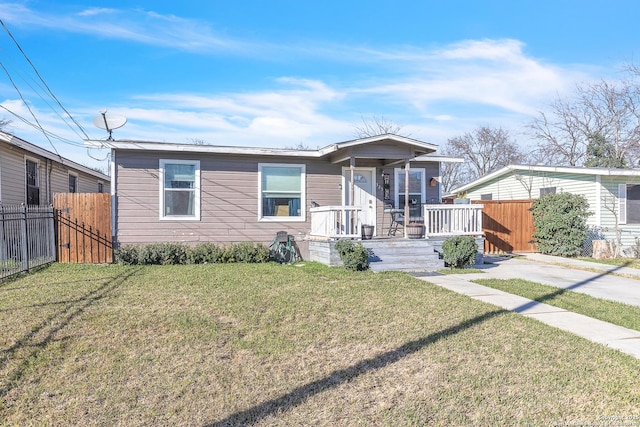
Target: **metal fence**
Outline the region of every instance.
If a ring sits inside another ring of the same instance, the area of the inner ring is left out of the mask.
[[[51,262],[56,261],[56,251],[54,217],[54,210],[52,206],[19,205],[0,205],[0,279],[8,277]]]

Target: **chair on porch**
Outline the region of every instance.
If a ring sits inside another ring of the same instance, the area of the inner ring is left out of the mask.
[[[388,232],[388,235],[391,236],[391,235],[395,236],[399,227],[404,225],[404,214],[403,210],[399,209],[395,209],[391,204],[385,204],[384,209],[385,212],[390,212],[391,220]]]

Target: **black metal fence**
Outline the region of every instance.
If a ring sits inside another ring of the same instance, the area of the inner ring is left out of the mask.
[[[33,268],[56,261],[56,245],[54,221],[54,210],[52,206],[21,205],[0,205],[0,279],[6,278],[19,273],[28,271]]]

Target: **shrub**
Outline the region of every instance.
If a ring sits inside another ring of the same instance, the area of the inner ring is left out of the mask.
[[[444,262],[453,268],[463,268],[467,266],[475,264],[478,247],[474,237],[470,236],[455,236],[444,241],[442,246]]]
[[[137,265],[139,261],[138,260],[140,247],[133,245],[124,245],[114,250],[113,254],[115,262],[119,264],[128,265]]]
[[[222,255],[224,249],[213,243],[209,242],[203,242],[197,244],[192,248],[188,252],[188,262],[191,264],[198,264],[217,263]]]
[[[542,253],[568,257],[574,257],[581,254],[582,246],[587,234],[587,219],[590,214],[588,210],[589,205],[585,196],[568,193],[558,193],[556,194],[547,194],[533,202],[533,214],[535,230],[533,234],[538,248]]]
[[[369,269],[369,262],[368,260],[369,254],[366,248],[361,243],[355,244],[349,240],[340,240],[335,243],[335,249],[337,250],[345,268],[354,271],[363,271]]]
[[[139,257],[139,263],[147,265],[173,265],[186,264],[187,260],[187,254],[188,248],[185,244],[169,242],[170,243],[157,243],[146,245],[140,250]]]

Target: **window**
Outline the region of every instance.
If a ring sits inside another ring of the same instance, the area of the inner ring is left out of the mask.
[[[96,183],[98,184],[98,193],[103,193],[104,191],[104,189],[103,182],[98,181],[100,182]]]
[[[543,188],[540,188],[540,197],[541,197],[547,194],[555,194],[556,192],[556,187],[547,187]]]
[[[76,193],[78,188],[78,179],[77,175],[69,173],[68,177],[69,185],[69,193]]]
[[[27,159],[25,163],[26,179],[26,201],[27,205],[40,205],[40,198],[39,187],[40,183],[39,174],[39,164],[35,161]]]
[[[422,204],[425,202],[426,194],[425,169],[421,168],[417,168],[413,169],[409,169],[409,201],[410,215],[414,217],[418,217],[422,216]],[[400,208],[405,207],[405,170],[400,168],[395,169],[396,206]]]
[[[259,164],[259,220],[276,220],[305,221],[305,166],[292,164]]]
[[[618,189],[619,217],[619,224],[640,224],[640,185],[628,184],[619,184]]]
[[[160,160],[160,219],[200,220],[200,162],[189,160]]]
[[[480,199],[481,200],[492,200],[492,193],[487,193],[489,194],[481,194]]]

